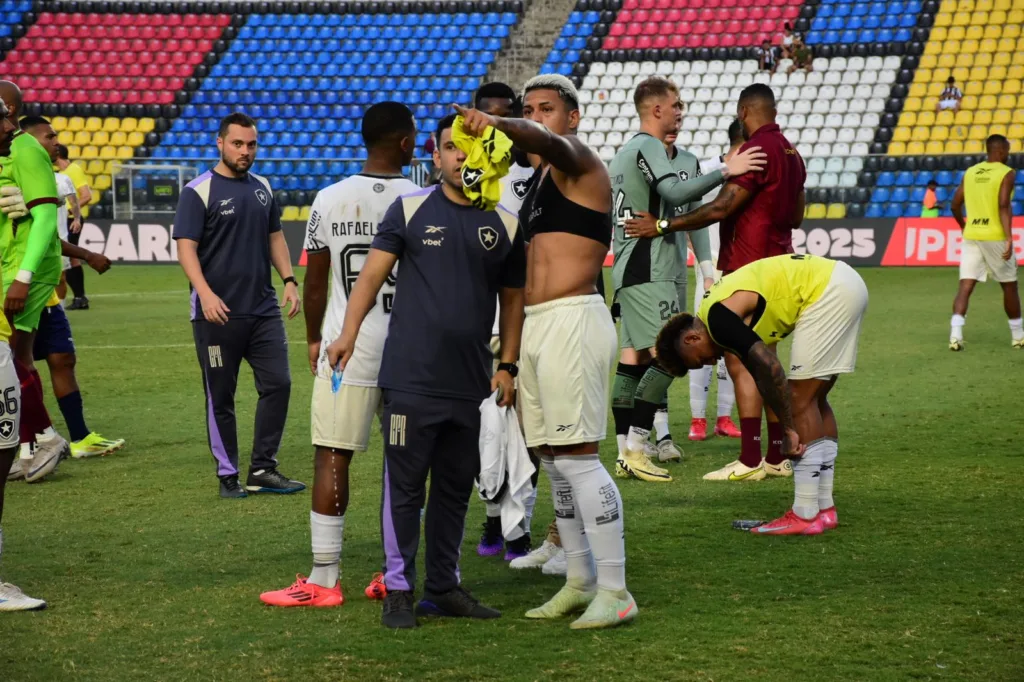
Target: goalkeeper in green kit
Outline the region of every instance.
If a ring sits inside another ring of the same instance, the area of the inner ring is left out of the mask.
[[[4,313],[13,328],[12,346],[14,351],[15,365],[22,390],[21,423],[21,464],[27,480],[33,482],[52,472],[62,458],[71,453],[67,441],[55,432],[44,404],[40,378],[33,366],[33,343],[42,313],[60,279],[62,268],[61,244],[57,228],[57,210],[59,202],[54,174],[48,153],[34,137],[19,130],[15,133],[8,157],[0,157],[0,188],[15,185],[21,190],[28,213],[16,219],[0,213],[0,258],[4,298]],[[22,106],[22,94],[16,84],[0,80],[0,96],[7,108],[7,119],[16,126]]]

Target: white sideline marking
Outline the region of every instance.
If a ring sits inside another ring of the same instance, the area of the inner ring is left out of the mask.
[[[190,343],[178,343],[176,344],[145,344],[133,345],[129,344],[123,345],[76,345],[76,349],[81,350],[101,350],[124,349],[156,349],[179,348],[194,348],[194,344]]]

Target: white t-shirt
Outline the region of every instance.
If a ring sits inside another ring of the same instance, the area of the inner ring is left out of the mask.
[[[59,172],[55,174],[59,203],[57,211],[57,218],[58,234],[62,240],[67,241],[69,232],[68,223],[68,218],[67,197],[77,195],[72,179],[63,173]],[[71,268],[70,258],[63,256],[63,269],[67,270]]]
[[[327,360],[327,348],[341,333],[348,297],[364,263],[379,223],[390,206],[399,196],[420,190],[419,186],[403,177],[357,174],[323,189],[315,197],[308,220],[304,247],[307,252],[331,251],[331,284],[327,308],[321,332],[322,336],[321,354],[318,364],[318,375],[329,380],[332,371]],[[388,327],[396,280],[393,272],[383,286],[374,305],[360,327],[353,354],[343,374],[342,384],[376,387]]]
[[[501,196],[499,204],[517,216],[527,192],[529,181],[535,170],[529,166],[521,166],[513,162],[510,166],[508,174],[501,179]],[[492,333],[493,337],[499,335],[499,326],[500,304],[496,309],[496,315]]]

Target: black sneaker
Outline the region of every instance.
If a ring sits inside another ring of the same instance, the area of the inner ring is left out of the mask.
[[[225,476],[220,479],[220,496],[223,498],[246,498],[247,494],[244,488],[240,485],[238,475]]]
[[[494,556],[501,553],[503,546],[503,540],[500,517],[487,517],[484,523],[482,524],[483,532],[477,548],[477,552],[479,556]]]
[[[393,629],[410,629],[418,626],[413,610],[413,593],[409,591],[388,590],[387,594],[384,599],[381,625]]]
[[[501,617],[501,612],[483,605],[466,590],[460,586],[442,594],[434,594],[426,591],[416,608],[416,616],[427,616],[462,617],[480,619],[492,619]]]
[[[267,493],[290,494],[305,490],[305,484],[288,478],[283,475],[276,469],[262,469],[250,472],[247,477],[246,490],[253,493]]]
[[[77,297],[73,298],[72,303],[68,306],[68,310],[89,310],[89,302],[88,298],[83,296],[84,297]]]

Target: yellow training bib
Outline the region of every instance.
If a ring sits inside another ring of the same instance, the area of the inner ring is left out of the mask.
[[[1007,173],[1013,172],[1011,168],[1001,163],[983,162],[970,167],[965,173],[963,181],[967,215],[963,235],[964,239],[983,241],[1004,241],[1006,237],[999,215],[999,193],[1002,182]]]

